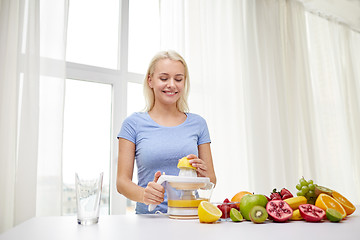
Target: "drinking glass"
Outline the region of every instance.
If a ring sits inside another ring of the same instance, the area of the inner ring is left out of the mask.
[[[97,223],[99,218],[100,203],[101,197],[102,186],[103,176],[103,171],[99,176],[88,178],[90,177],[84,178],[79,177],[78,173],[75,173],[76,198],[77,204],[77,216],[78,224],[84,225],[88,225]]]

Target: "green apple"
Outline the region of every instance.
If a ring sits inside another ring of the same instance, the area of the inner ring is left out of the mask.
[[[254,206],[261,206],[265,208],[268,201],[266,197],[264,195],[260,194],[256,194],[252,195],[248,194],[243,196],[240,202],[240,211],[242,215],[246,220],[250,220],[250,218],[249,214],[251,210]]]

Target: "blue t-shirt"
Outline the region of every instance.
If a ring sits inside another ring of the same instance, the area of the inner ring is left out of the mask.
[[[149,182],[154,180],[154,174],[158,171],[167,175],[178,175],[179,169],[177,168],[178,160],[190,154],[194,154],[198,157],[198,145],[211,142],[207,125],[205,119],[196,114],[186,113],[187,117],[183,123],[177,126],[171,127],[161,126],[153,120],[147,112],[137,112],[126,118],[123,123],[118,138],[123,138],[135,143],[136,147],[135,154],[135,158],[138,170],[138,185],[145,188]],[[153,213],[158,210],[165,213],[167,212],[167,197],[165,192],[164,202],[156,207],[153,212],[149,212],[146,204],[137,202],[136,207],[136,213],[139,214]]]

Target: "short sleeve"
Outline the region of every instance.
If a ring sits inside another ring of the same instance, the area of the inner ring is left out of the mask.
[[[128,140],[134,143],[136,143],[136,122],[133,114],[125,119],[123,123],[120,131],[117,137],[119,140],[119,138],[123,138]]]
[[[209,132],[207,124],[204,118],[200,117],[200,122],[199,120],[200,128],[200,134],[198,140],[198,145],[204,144],[205,143],[210,143],[211,141]]]

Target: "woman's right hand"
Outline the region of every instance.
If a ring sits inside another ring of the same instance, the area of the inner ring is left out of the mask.
[[[157,183],[158,180],[161,175],[161,172],[159,171],[155,173],[153,181],[148,183],[147,187],[144,189],[143,202],[148,205],[151,204],[157,205],[163,202],[164,200],[164,195],[165,191],[164,187],[160,184]]]

